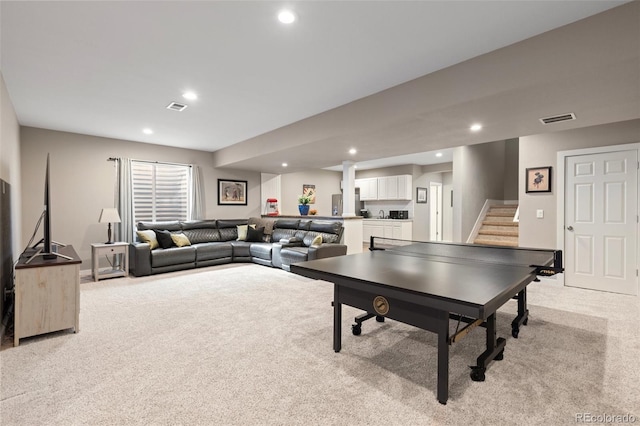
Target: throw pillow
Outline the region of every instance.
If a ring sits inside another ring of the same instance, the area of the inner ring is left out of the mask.
[[[317,246],[321,245],[323,241],[322,240],[322,235],[317,235],[313,240],[311,244],[313,246]]]
[[[255,225],[237,225],[237,232],[238,234],[237,241],[246,241],[248,227],[251,227],[255,229]]]
[[[150,245],[150,249],[152,250],[159,247],[159,244],[156,238],[156,233],[152,230],[144,230],[142,231],[137,231],[138,238],[143,242],[147,243]]]
[[[174,243],[171,237],[171,233],[169,231],[163,230],[157,230],[159,231],[155,231],[156,237],[160,247],[164,249],[166,249],[172,247]]]
[[[264,227],[262,227],[255,229],[251,227],[250,226],[247,230],[247,234],[246,239],[245,241],[250,242],[264,242]]]
[[[181,233],[177,233],[175,234],[171,234],[171,237],[176,246],[181,247],[186,246],[190,246],[191,244],[189,240],[185,234]]]

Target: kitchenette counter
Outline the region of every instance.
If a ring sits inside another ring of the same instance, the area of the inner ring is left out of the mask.
[[[378,218],[363,218],[364,221],[376,221],[395,222],[411,222],[414,220],[412,219],[394,219],[384,218],[386,219]]]
[[[282,215],[274,216],[262,215],[261,218],[268,218],[276,220],[279,219],[293,219],[316,220],[361,220],[364,218],[361,216],[349,216],[345,217],[341,216],[330,216],[308,215],[305,216],[301,215]]]

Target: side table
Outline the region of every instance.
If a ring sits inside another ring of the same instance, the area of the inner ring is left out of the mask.
[[[128,276],[129,268],[128,264],[129,260],[128,252],[129,244],[125,242],[115,242],[113,243],[97,243],[91,244],[92,260],[92,274],[94,281],[98,281],[100,279],[118,277],[124,277]],[[102,270],[99,269],[99,260],[102,255],[114,255],[112,269]],[[121,256],[118,268],[118,263],[114,261],[116,255]]]

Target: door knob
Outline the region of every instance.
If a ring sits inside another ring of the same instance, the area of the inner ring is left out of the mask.
[[[569,226],[568,225],[567,230],[572,231],[575,229],[571,226]]]

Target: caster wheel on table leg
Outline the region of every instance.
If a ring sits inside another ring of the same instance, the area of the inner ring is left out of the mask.
[[[485,370],[487,369],[480,367],[472,367],[472,370],[470,374],[472,381],[480,382],[485,381]]]
[[[494,359],[494,360],[499,361],[504,359],[504,351],[500,351],[502,352],[498,353]]]
[[[519,332],[519,328],[513,328],[512,331],[512,335],[514,338],[518,338]]]
[[[523,325],[527,325],[528,323],[528,318],[527,318],[523,321]]]
[[[376,317],[376,321],[379,322],[383,322],[385,321],[385,317],[383,316],[377,315]]]
[[[352,325],[352,331],[353,335],[357,336],[360,335],[362,330],[360,325]]]

